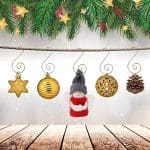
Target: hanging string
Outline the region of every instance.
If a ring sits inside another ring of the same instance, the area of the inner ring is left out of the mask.
[[[78,69],[82,71],[84,73],[86,73],[87,69],[87,66],[84,64],[79,64],[76,70],[75,67],[78,62],[83,55],[84,53],[83,51],[82,53],[77,59],[73,65],[73,68],[74,72],[77,72]]]
[[[53,52],[51,52],[42,63],[41,68],[44,73],[52,74],[55,70],[55,65],[52,63],[46,63],[46,62],[49,58],[49,57],[53,55]]]
[[[131,64],[134,58],[135,58],[138,53],[138,49],[136,52],[129,61],[127,65],[127,67],[130,73],[134,74],[138,74],[141,70],[141,66],[140,63],[136,63],[138,62]],[[131,65],[131,68],[130,66]]]
[[[99,68],[102,73],[104,74],[108,73],[106,74],[111,74],[113,70],[113,68],[112,64],[110,64],[108,63],[103,66],[104,61],[105,61],[110,54],[110,52],[107,53],[107,54],[100,64]],[[103,70],[104,70],[104,71],[103,72]]]
[[[22,73],[25,69],[25,64],[22,62],[14,63],[23,55],[24,51],[24,49],[19,55],[19,56],[15,58],[12,62],[11,66],[13,71],[16,73]],[[17,47],[19,48],[22,46]]]
[[[75,49],[61,49],[47,48],[48,49],[42,48],[31,48],[19,47],[21,48],[14,47],[4,46],[0,46],[0,49],[4,49],[9,50],[7,49],[12,50],[17,50],[32,51],[50,51],[65,52],[99,52],[114,51],[137,51],[137,50],[141,51],[139,50],[144,51],[149,51],[150,49],[150,47],[136,48],[137,47],[127,48],[118,48],[120,49],[116,48],[108,49],[107,48],[97,49],[83,49],[79,48]]]

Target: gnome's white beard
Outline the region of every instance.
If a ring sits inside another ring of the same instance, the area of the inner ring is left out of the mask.
[[[70,107],[75,111],[82,111],[87,109],[88,107],[88,103],[86,101],[85,105],[74,105],[71,101],[70,103]]]

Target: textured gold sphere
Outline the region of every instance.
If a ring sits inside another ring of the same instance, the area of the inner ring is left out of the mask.
[[[118,89],[118,83],[116,79],[114,77],[107,74],[104,75],[98,78],[98,80],[96,82],[96,87],[95,85],[98,94],[104,97],[111,97],[115,95]]]
[[[37,87],[37,92],[38,90],[39,95],[45,99],[51,99],[57,96],[60,90],[60,87],[58,81],[56,79],[52,78],[47,74],[46,77],[40,80]]]

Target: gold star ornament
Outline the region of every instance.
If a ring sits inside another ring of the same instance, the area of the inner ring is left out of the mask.
[[[63,22],[64,24],[68,24],[67,23],[70,19],[70,18],[66,12],[65,14],[60,16],[60,22]]]
[[[6,29],[5,28],[8,24],[6,22],[5,18],[1,18],[3,19],[0,19],[0,29],[2,30]]]
[[[81,14],[85,14],[87,11],[87,9],[85,8],[81,8],[80,12]]]
[[[104,0],[104,3],[106,7],[113,7],[113,0]]]
[[[142,4],[142,0],[133,0],[135,3],[136,7],[138,7]]]
[[[11,93],[15,93],[17,97],[21,97],[19,96],[23,93],[28,93],[28,89],[26,87],[27,83],[28,85],[28,80],[21,80],[21,74],[19,73],[16,74],[16,79],[14,80],[9,80],[8,83],[9,83],[11,87],[8,92]]]
[[[123,27],[122,25],[122,30],[125,31],[127,31],[129,29],[128,25],[124,25]]]
[[[16,6],[16,14],[17,16],[21,16],[23,18],[27,12],[28,13],[30,12],[24,7],[20,6]]]
[[[17,36],[20,32],[20,29],[18,28],[15,29],[15,33]]]

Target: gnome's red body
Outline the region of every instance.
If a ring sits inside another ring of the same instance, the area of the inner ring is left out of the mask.
[[[89,115],[88,114],[88,102],[86,97],[78,98],[76,98],[72,96],[70,99],[70,116],[75,117],[81,117]]]
[[[88,100],[85,95],[87,94],[87,88],[85,84],[85,79],[82,71],[78,69],[76,73],[76,75],[73,80],[72,83],[71,87],[70,88],[70,93],[71,97],[69,101],[70,105],[70,116],[75,117],[83,117],[88,115]]]

